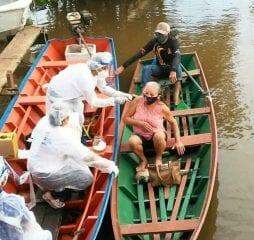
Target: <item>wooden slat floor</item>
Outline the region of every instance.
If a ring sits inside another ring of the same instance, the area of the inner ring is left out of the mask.
[[[37,203],[36,207],[33,210],[33,211],[38,222],[41,226],[42,228],[46,230],[50,230],[53,236],[53,240],[56,240],[58,235],[58,230],[60,226],[62,221],[63,211],[62,209],[54,209],[50,207],[47,203],[43,202],[44,203]]]

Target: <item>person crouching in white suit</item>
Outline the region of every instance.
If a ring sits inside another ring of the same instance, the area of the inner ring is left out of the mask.
[[[33,182],[39,186],[43,192],[43,199],[47,202],[54,208],[60,208],[64,207],[64,202],[54,198],[51,193],[53,190],[59,192],[67,188],[69,189],[84,190],[92,184],[93,176],[89,168],[90,167],[94,167],[106,173],[113,173],[118,174],[118,169],[114,162],[101,157],[90,150],[81,143],[81,127],[79,123],[79,117],[78,113],[72,113],[67,103],[59,102],[52,104],[49,114],[43,117],[38,123],[32,132],[31,139],[32,142],[30,152],[28,156],[28,168],[31,173],[33,178]]]
[[[80,120],[81,126],[84,121],[84,117],[83,113],[84,109],[83,100],[87,101],[91,106],[96,107],[102,107],[113,106],[117,103],[123,104],[123,103],[132,99],[132,95],[118,91],[111,87],[107,85],[106,80],[109,76],[109,67],[112,61],[112,55],[108,52],[98,52],[93,56],[91,60],[86,63],[78,63],[67,66],[64,70],[60,71],[57,75],[53,77],[49,84],[47,84],[47,95],[46,108],[48,112],[50,108],[50,105],[56,101],[62,100],[66,102],[70,107],[73,112],[78,112]],[[98,98],[95,91],[96,86],[100,92],[109,97],[107,98]]]
[[[3,240],[52,240],[52,234],[47,230],[43,230],[36,220],[33,212],[29,211],[25,204],[24,198],[18,195],[6,193],[3,189],[7,182],[10,171],[7,164],[5,162],[4,158],[0,155],[0,239]]]

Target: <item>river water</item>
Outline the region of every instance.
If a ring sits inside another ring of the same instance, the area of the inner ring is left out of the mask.
[[[197,51],[203,66],[213,98],[217,119],[219,142],[219,159],[218,176],[211,206],[201,240],[249,240],[254,239],[254,229],[252,225],[254,221],[254,162],[254,133],[253,126],[254,116],[253,112],[254,94],[254,75],[252,71],[254,67],[254,1],[246,0],[191,0],[89,0],[76,1],[78,0],[63,1],[59,0],[48,7],[50,11],[46,16],[51,23],[48,27],[50,38],[71,36],[66,19],[66,12],[87,9],[93,14],[93,22],[87,31],[87,35],[94,36],[100,35],[113,37],[116,45],[118,61],[120,63],[146,43],[152,37],[154,28],[158,22],[165,21],[176,27],[179,31],[182,52]],[[127,92],[134,66],[131,66],[121,78],[121,88]]]

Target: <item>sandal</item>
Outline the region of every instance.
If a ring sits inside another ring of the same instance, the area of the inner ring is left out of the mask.
[[[63,208],[65,205],[66,204],[58,199],[49,199],[46,195],[45,193],[42,197],[44,200],[45,201],[49,204],[52,208],[57,209]]]

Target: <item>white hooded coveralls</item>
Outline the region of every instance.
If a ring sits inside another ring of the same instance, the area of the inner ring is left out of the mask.
[[[1,190],[0,195],[0,240],[52,240],[52,236],[50,232],[46,230],[43,230],[37,222],[33,213],[33,212],[29,211],[25,204],[24,198],[20,196],[13,194],[9,194]]]
[[[83,100],[87,101],[92,107],[98,107],[115,106],[113,95],[120,92],[107,85],[105,78],[101,78],[98,76],[93,76],[93,75],[87,64],[83,63],[68,65],[64,70],[60,71],[57,75],[53,77],[51,81],[48,85],[47,98],[47,110],[49,110],[51,104],[57,101],[61,100],[67,103],[70,107],[73,112],[78,112],[80,116],[80,120],[83,124],[84,120],[83,112],[84,110]],[[98,98],[95,91],[96,86],[100,91],[100,92],[111,97],[104,99]]]
[[[50,190],[60,191],[66,188],[81,190],[85,189],[92,183],[93,177],[89,167],[95,167],[103,172],[110,173],[117,170],[117,168],[113,162],[98,156],[81,143],[81,128],[79,122],[79,118],[77,113],[72,113],[69,118],[69,123],[63,127],[62,126],[52,127],[49,122],[48,116],[43,117],[39,122],[33,131],[31,136],[32,140],[32,143],[28,159],[28,167],[33,177],[34,182],[44,190],[52,191]]]

